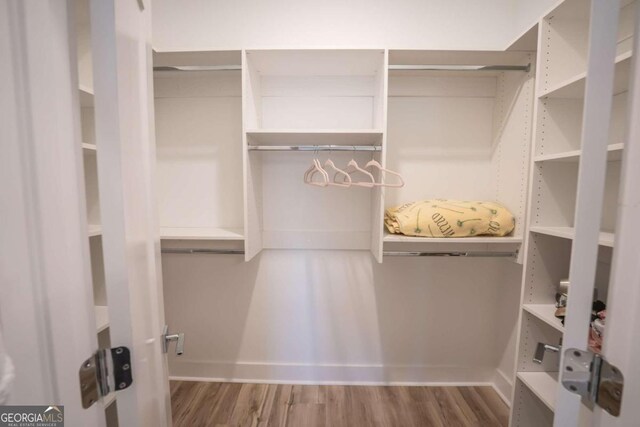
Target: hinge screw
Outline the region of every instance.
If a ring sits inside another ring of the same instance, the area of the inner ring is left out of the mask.
[[[119,388],[122,389],[126,388],[126,384],[127,383],[123,382],[119,384]]]
[[[123,350],[120,346],[119,348],[118,348],[114,351],[116,351],[116,354],[122,354]]]
[[[122,367],[123,370],[129,370],[130,366],[129,364],[124,364]]]

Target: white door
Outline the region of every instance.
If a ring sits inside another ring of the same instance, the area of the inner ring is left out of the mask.
[[[112,347],[125,346],[131,349],[134,380],[132,387],[117,393],[118,415],[121,426],[157,426],[170,425],[170,403],[167,362],[162,350],[161,336],[164,320],[159,232],[155,195],[155,145],[152,78],[151,15],[149,0],[91,0],[90,5],[92,43],[96,142],[98,154],[98,180],[103,233],[102,239]]]
[[[58,0],[13,0],[0,2],[0,63],[2,135],[0,150],[0,326],[6,350],[16,365],[10,404],[64,405],[66,426],[104,426],[106,417],[100,403],[82,410],[78,372],[82,362],[98,349],[91,282],[80,133],[77,70],[72,3]],[[91,0],[97,155],[105,273],[112,347],[125,346],[131,349],[133,384],[117,394],[119,426],[162,426],[171,424],[166,358],[162,352],[161,337],[164,319],[158,231],[154,195],[154,148],[149,1],[137,0]]]
[[[640,214],[640,126],[640,66],[638,55],[634,53],[630,75],[629,108],[629,132],[625,142],[612,268],[608,297],[605,337],[601,354],[607,361],[618,368],[624,376],[624,387],[619,417],[614,417],[597,405],[592,416],[584,410],[579,396],[566,389],[560,382],[554,421],[555,426],[593,425],[598,426],[637,426],[640,419],[640,371],[638,363],[640,359],[640,231],[636,224]],[[598,237],[600,229],[607,157],[608,124],[610,120],[614,82],[614,66],[619,8],[619,0],[592,0],[587,73],[582,133],[582,153],[580,163],[575,222],[576,235],[573,242],[569,280],[571,284],[565,329],[561,367],[561,379],[567,379],[572,375],[565,363],[570,356],[570,349],[587,350],[587,326],[590,320],[598,252]],[[640,8],[636,8],[635,46],[639,46]]]

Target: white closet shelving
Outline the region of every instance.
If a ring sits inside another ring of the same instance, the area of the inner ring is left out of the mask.
[[[581,157],[581,136],[589,24],[589,1],[565,0],[543,17],[539,23],[539,39],[537,93],[534,109],[535,120],[529,208],[529,232],[525,237],[525,259],[522,283],[522,300],[518,340],[517,371],[510,426],[543,426],[552,424],[558,385],[559,355],[547,352],[541,365],[532,361],[537,342],[560,345],[564,331],[562,324],[555,316],[555,295],[559,281],[568,278],[572,243],[575,234],[574,223],[578,169]],[[596,280],[597,297],[603,301],[606,297],[614,237],[621,159],[625,129],[627,87],[631,54],[631,43],[635,2],[624,0],[620,14],[612,115],[610,127],[604,202]],[[583,405],[581,418],[588,419],[591,412]],[[585,335],[589,328],[585,324]]]
[[[172,71],[156,72],[154,77],[156,122],[157,164],[160,235],[162,240],[193,240],[236,241],[241,249],[244,241],[244,206],[242,194],[243,167],[242,160],[242,137],[241,74],[239,70],[216,70],[212,71]],[[156,67],[215,65],[241,65],[241,51],[220,51],[216,52],[186,52],[154,53],[154,63]]]
[[[97,158],[99,154],[95,141],[94,99],[91,45],[91,32],[88,0],[75,0],[77,53],[78,65],[78,91],[80,107],[81,131],[81,146],[83,158],[87,215],[87,234],[89,242],[91,265],[91,284],[93,288],[96,329],[98,344],[101,348],[110,348],[109,320],[105,284],[104,266],[102,252],[102,230],[100,212],[100,203],[98,183]],[[102,400],[108,427],[117,426],[116,405],[112,404],[117,400],[114,392]]]
[[[525,65],[535,63],[535,57],[528,52],[476,51],[331,50],[311,49],[307,50],[273,50],[158,52],[154,53],[156,126],[161,234],[165,247],[168,240],[237,241],[236,249],[244,248],[247,261],[264,249],[336,249],[369,250],[381,262],[384,249],[414,249],[423,244],[442,244],[517,250],[522,242],[532,119],[533,67],[528,71],[388,71],[389,65]],[[516,231],[506,238],[427,239],[388,235],[383,228],[383,207],[428,197],[499,200],[516,214]],[[403,189],[315,188],[304,185],[301,177],[314,156],[344,165],[352,158],[363,164],[372,158],[404,175],[407,185]],[[272,148],[316,145],[354,147],[354,150],[311,152],[277,151]],[[355,151],[355,147],[377,146],[379,151]],[[212,66],[242,70],[212,70]]]
[[[386,108],[386,52],[382,50],[249,50],[243,53],[243,110],[245,178],[245,198],[246,260],[250,259],[263,249],[353,249],[378,251],[381,244],[371,236],[382,227],[380,189],[351,188],[347,191],[335,188],[316,189],[303,184],[302,176],[314,156],[314,152],[261,152],[248,149],[257,146],[343,145],[348,146],[376,145],[384,148]],[[346,164],[352,157],[362,164],[372,157],[383,163],[384,153],[354,152],[324,152],[316,155],[323,160],[330,157],[338,164]],[[339,221],[333,214],[341,205]]]

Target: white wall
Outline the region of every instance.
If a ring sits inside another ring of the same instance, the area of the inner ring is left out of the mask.
[[[458,0],[324,0],[260,0],[153,0],[153,48],[159,51],[189,49],[233,49],[267,47],[345,47],[421,48],[456,49],[501,49],[518,32],[513,27],[515,5],[517,1],[523,21],[536,8],[526,3],[540,3],[527,0],[484,0],[480,1]]]
[[[185,354],[180,357],[170,356],[170,373],[174,376],[203,377],[241,380],[359,382],[492,382],[498,365],[510,376],[512,367],[507,359],[513,360],[512,337],[518,310],[517,296],[521,267],[511,261],[498,259],[386,258],[382,265],[376,263],[368,251],[266,250],[247,264],[241,256],[164,254],[163,267],[167,321],[173,330],[186,332]]]
[[[553,7],[561,1],[559,0],[514,0],[513,13],[514,37],[536,22],[542,16],[548,12]]]

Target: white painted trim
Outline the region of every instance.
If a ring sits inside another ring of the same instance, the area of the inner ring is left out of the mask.
[[[511,401],[508,396],[511,396],[514,385],[513,381],[508,378],[500,369],[496,369],[493,383],[491,384],[494,389],[507,406],[511,407]]]
[[[366,386],[430,386],[434,387],[463,386],[489,386],[493,388],[503,401],[505,398],[500,391],[496,389],[495,384],[488,382],[379,382],[363,381],[359,382],[347,381],[293,381],[271,380],[245,379],[232,379],[204,377],[174,376],[169,376],[170,381],[184,381],[207,382],[221,382],[240,383],[263,384],[311,385]]]
[[[244,362],[202,361],[172,360],[170,364],[171,378],[207,378],[212,381],[235,382],[254,382],[312,384],[374,384],[387,385],[420,384],[436,385],[493,384],[496,370],[492,367],[431,366],[419,365],[358,365],[308,364]]]

